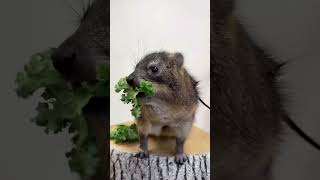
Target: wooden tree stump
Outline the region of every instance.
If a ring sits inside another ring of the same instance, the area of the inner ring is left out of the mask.
[[[116,144],[112,141],[110,141],[110,180],[117,180],[159,180],[205,180],[210,179],[210,138],[209,134],[194,125],[185,143],[184,149],[188,159],[183,165],[176,164],[174,160],[175,148],[175,139],[166,137],[149,137],[149,158],[143,159],[135,157],[135,155],[139,150],[139,143],[122,144],[120,145]],[[134,122],[124,123],[127,124],[131,124]],[[111,129],[115,127],[114,125]]]

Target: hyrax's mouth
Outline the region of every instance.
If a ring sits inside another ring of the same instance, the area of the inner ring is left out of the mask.
[[[146,97],[145,93],[143,92],[139,92],[137,95],[138,98],[142,98]]]
[[[154,95],[155,93],[155,89],[152,82],[144,79],[136,79],[131,77],[129,77],[133,75],[130,75],[130,76],[126,78],[127,86],[131,86],[129,87],[132,88],[133,94],[136,98],[147,98]]]

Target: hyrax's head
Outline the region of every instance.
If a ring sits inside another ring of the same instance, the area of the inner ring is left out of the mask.
[[[81,19],[81,22],[77,30],[60,45],[54,52],[52,56],[53,62],[54,67],[62,74],[65,79],[72,81],[96,81],[96,69],[97,65],[102,64],[109,64],[109,8],[107,0],[93,0],[88,6]]]
[[[181,53],[170,53],[164,51],[160,52],[156,52],[149,54],[142,58],[136,66],[134,72],[130,74],[127,78],[127,83],[131,86],[135,87],[139,86],[140,82],[144,80],[150,81],[156,84],[163,84],[167,85],[171,87],[178,83],[180,77],[180,73],[183,67],[184,58]]]

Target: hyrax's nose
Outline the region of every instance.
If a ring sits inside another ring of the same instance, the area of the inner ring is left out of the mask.
[[[73,67],[75,63],[77,60],[77,54],[73,49],[69,48],[62,48],[60,47],[53,52],[51,56],[53,63],[53,65],[57,71],[67,78],[70,76],[73,70]]]
[[[126,80],[129,85],[133,87],[135,86],[134,77],[130,75],[130,76],[127,77]]]

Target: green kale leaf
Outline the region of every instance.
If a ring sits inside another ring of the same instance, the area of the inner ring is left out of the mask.
[[[53,49],[52,49],[32,55],[29,63],[24,66],[24,72],[18,72],[16,80],[16,92],[19,97],[26,98],[30,97],[38,91],[42,92],[40,101],[36,109],[38,114],[31,120],[40,127],[44,127],[46,133],[57,133],[61,132],[65,129],[68,129],[68,132],[73,134],[72,143],[73,141],[73,147],[71,151],[65,154],[69,161],[69,165],[72,171],[76,171],[84,179],[92,176],[96,170],[98,160],[96,144],[94,135],[88,128],[86,119],[85,119],[82,111],[92,97],[97,96],[109,97],[109,68],[106,64],[99,67],[97,72],[98,82],[93,84],[82,83],[82,87],[73,88],[69,88],[66,81],[62,77],[55,69],[52,63],[51,56]]]
[[[139,139],[138,131],[136,125],[137,124],[133,124],[129,126],[125,125],[118,125],[115,129],[110,132],[110,139],[115,141],[116,144],[119,144],[127,142],[131,143],[133,142],[137,142]]]
[[[154,96],[156,90],[152,82],[144,80],[140,83],[139,87],[135,87],[135,88],[132,87],[127,83],[126,78],[121,78],[115,86],[115,91],[118,93],[122,92],[120,100],[126,104],[132,103],[133,108],[131,111],[132,114],[136,119],[140,117],[141,115],[141,106],[138,101],[137,96],[140,93],[144,93],[144,95],[149,96]]]

